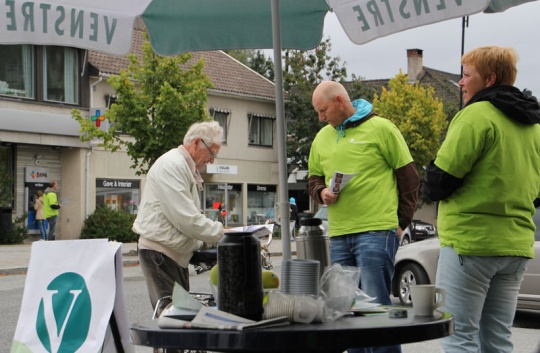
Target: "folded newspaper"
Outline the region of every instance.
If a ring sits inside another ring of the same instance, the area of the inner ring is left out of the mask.
[[[160,317],[158,320],[158,327],[165,329],[207,329],[230,330],[242,330],[260,328],[264,328],[287,325],[290,323],[287,316],[278,317],[276,318],[258,321],[249,320],[244,318],[209,307],[205,307],[203,306],[192,321],[188,321],[180,320],[169,317]]]

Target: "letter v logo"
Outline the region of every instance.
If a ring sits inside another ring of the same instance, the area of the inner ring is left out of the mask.
[[[82,345],[87,338],[91,319],[92,309],[90,295],[83,277],[78,274],[71,272],[66,272],[53,279],[47,288],[47,291],[40,303],[36,320],[36,329],[38,337],[46,350],[50,353],[71,353],[77,351]]]

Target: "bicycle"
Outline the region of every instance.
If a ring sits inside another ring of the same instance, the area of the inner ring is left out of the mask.
[[[194,266],[197,275],[209,270],[215,265],[217,264],[217,248],[195,251],[189,263]],[[269,247],[272,242],[273,237],[272,236],[273,232],[258,239],[268,238],[264,243],[261,240],[261,265],[262,269],[269,270],[273,269],[273,266],[269,249]],[[213,307],[217,305],[214,294],[209,292],[189,291],[189,294],[195,299],[205,306]],[[154,348],[154,353],[212,353],[207,351],[193,350],[185,350]],[[159,317],[158,312],[160,305],[163,300],[173,300],[171,296],[166,296],[159,299],[154,309],[152,319],[156,319]],[[160,312],[163,313],[172,305],[172,301]],[[275,223],[278,228],[279,224]]]
[[[217,264],[217,251],[216,247],[211,249],[208,249],[196,251],[189,263],[192,264],[197,274],[200,274],[211,269],[215,265]],[[269,270],[273,269],[273,266],[271,258],[271,254],[269,248],[272,242],[273,237],[272,236],[273,232],[258,239],[261,241],[261,266],[264,270]],[[262,242],[262,238],[267,238],[266,242]],[[279,224],[275,223],[275,226],[279,227]]]

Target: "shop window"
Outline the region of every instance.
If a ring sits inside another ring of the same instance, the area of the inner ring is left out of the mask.
[[[133,214],[137,214],[140,201],[140,180],[110,179],[96,179],[96,207],[100,205],[104,205],[116,211],[122,211]]]
[[[221,184],[205,184],[204,211],[206,216],[213,220],[217,220],[228,226],[237,226],[242,224],[243,216],[242,193],[242,184],[235,184],[223,183]]]
[[[275,117],[270,116],[266,115],[254,114],[248,114],[249,124],[249,145],[272,146],[273,144],[273,124]]]
[[[248,185],[248,195],[247,218],[248,225],[257,224],[263,224],[268,220],[273,220],[276,218],[274,209],[276,201],[276,197],[277,185]]]

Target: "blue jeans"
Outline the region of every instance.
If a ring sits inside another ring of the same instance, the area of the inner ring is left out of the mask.
[[[440,309],[452,313],[455,325],[455,333],[440,340],[445,353],[458,352],[511,352],[513,348],[510,338],[517,302],[517,297],[526,267],[529,259],[521,257],[493,257],[461,256],[456,253],[454,248],[446,246],[441,249],[438,265],[436,285],[446,290],[446,301]]]
[[[57,220],[57,216],[54,216],[47,218],[48,223],[49,221],[49,229],[48,240],[55,240],[55,229]]]
[[[375,302],[385,305],[391,305],[391,284],[394,271],[394,263],[395,255],[399,246],[399,238],[393,230],[373,231],[361,233],[330,237],[330,255],[332,264],[337,263],[343,266],[354,266],[360,268],[360,289],[369,296],[376,298]],[[348,350],[349,353],[366,352],[364,353],[377,352],[401,352],[401,347],[399,346],[353,348]]]
[[[47,240],[47,233],[46,220],[42,219],[44,220],[39,219],[41,220],[36,220],[38,227],[39,231],[40,229],[41,239],[43,240]]]

